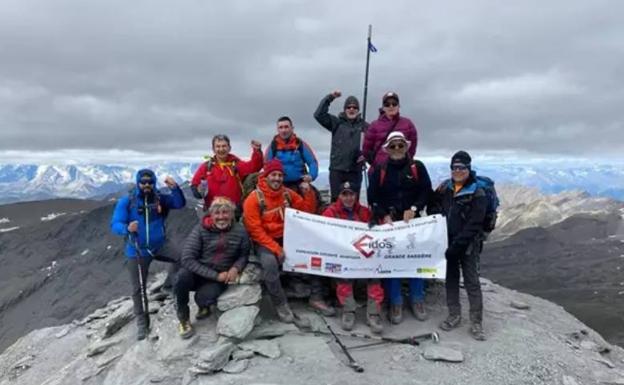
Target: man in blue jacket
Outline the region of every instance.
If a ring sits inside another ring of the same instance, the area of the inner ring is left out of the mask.
[[[145,338],[149,332],[149,316],[147,306],[146,283],[149,267],[153,259],[177,264],[180,258],[180,251],[176,246],[166,240],[165,225],[166,216],[170,209],[179,209],[185,207],[186,201],[182,191],[173,178],[168,176],[164,181],[172,193],[163,195],[156,187],[157,179],[153,171],[148,169],[142,169],[136,173],[136,187],[126,196],[121,198],[116,204],[111,222],[112,233],[126,237],[125,253],[127,258],[127,265],[132,286],[132,297],[138,330],[137,337],[140,341]]]
[[[279,159],[284,167],[284,186],[300,193],[300,184],[305,183],[309,184],[317,178],[318,174],[318,162],[312,150],[308,144],[295,135],[292,120],[286,116],[281,116],[277,122],[277,134],[273,139],[266,151],[265,158],[265,163],[274,158]]]

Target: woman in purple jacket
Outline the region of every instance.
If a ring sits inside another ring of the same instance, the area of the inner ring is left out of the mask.
[[[363,154],[370,165],[373,166],[381,164],[386,161],[388,156],[386,152],[382,150],[382,146],[389,134],[394,131],[400,131],[411,144],[408,149],[408,155],[411,160],[415,155],[417,144],[417,132],[416,128],[410,119],[400,116],[399,111],[399,96],[393,92],[387,92],[382,99],[382,105],[379,118],[371,123],[368,130],[365,135],[363,146]]]

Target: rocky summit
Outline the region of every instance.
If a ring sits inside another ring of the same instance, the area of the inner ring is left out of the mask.
[[[432,318],[422,323],[409,316],[398,326],[391,326],[386,322],[384,336],[394,341],[436,331],[440,340],[423,337],[418,345],[381,341],[370,335],[364,324],[364,307],[359,308],[356,328],[350,332],[341,331],[338,317],[325,319],[364,371],[360,374],[353,370],[322,319],[302,303],[294,302],[293,307],[298,316],[309,320],[310,329],[302,329],[276,321],[274,311],[266,301],[257,302],[255,289],[248,290],[232,286],[232,292],[223,294],[230,304],[233,295],[248,293],[248,298],[237,298],[238,305],[223,312],[215,311],[211,317],[193,323],[197,334],[184,341],[177,335],[177,322],[172,299],[158,292],[158,280],[151,285],[152,328],[148,339],[137,343],[128,297],[122,297],[84,318],[66,325],[36,330],[21,338],[0,356],[0,385],[64,384],[109,385],[168,384],[174,385],[245,384],[497,384],[579,384],[624,384],[624,349],[609,344],[598,334],[553,303],[482,280],[484,294],[486,342],[474,341],[468,333],[467,313],[461,326],[451,332],[442,332],[435,326],[446,316],[443,284],[429,284],[426,306]],[[234,338],[219,335],[219,325],[226,315],[232,318],[228,323],[252,325],[253,330],[247,333],[248,326]],[[462,303],[467,306],[467,298],[462,293]]]

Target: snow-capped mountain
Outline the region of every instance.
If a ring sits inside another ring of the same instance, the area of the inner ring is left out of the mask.
[[[37,200],[62,197],[85,198],[93,198],[102,197],[126,189],[129,183],[133,183],[135,172],[141,167],[95,164],[71,165],[0,164],[0,203]],[[624,200],[624,168],[617,165],[580,163],[535,162],[529,163],[506,163],[483,162],[474,167],[479,174],[486,175],[495,180],[497,185],[512,184],[536,188],[543,193],[558,193],[564,191],[577,190],[586,192],[593,196],[601,196]],[[146,166],[153,169],[161,179],[166,175],[170,175],[180,182],[190,180],[198,164],[177,162]],[[449,175],[448,162],[425,161],[434,186]],[[320,189],[328,189],[328,172],[322,171],[315,184]]]

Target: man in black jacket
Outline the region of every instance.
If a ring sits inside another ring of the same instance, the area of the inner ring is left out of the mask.
[[[432,193],[431,181],[426,168],[422,162],[410,159],[408,155],[409,142],[402,132],[394,131],[389,134],[383,148],[388,154],[388,160],[373,169],[368,190],[368,202],[372,209],[374,222],[389,223],[400,220],[408,221],[418,216],[428,203]],[[401,291],[401,279],[397,278],[383,279],[386,296],[389,300],[390,306],[389,319],[394,324],[399,324],[402,320],[403,299]],[[424,305],[424,279],[408,278],[411,307],[414,316],[420,321],[427,320],[427,315]]]
[[[332,101],[342,95],[338,89],[323,98],[315,112],[314,116],[318,123],[332,133],[332,140],[330,154],[329,176],[331,196],[331,201],[335,202],[339,194],[339,185],[347,180],[353,185],[361,186],[362,170],[365,161],[361,153],[360,143],[362,134],[366,131],[368,124],[361,118],[359,100],[354,96],[347,97],[344,104],[343,112],[336,116],[329,113],[329,107]]]
[[[182,338],[188,338],[194,334],[190,323],[189,296],[190,291],[195,291],[195,300],[199,308],[196,319],[207,318],[210,314],[209,306],[217,302],[218,297],[226,288],[228,284],[238,281],[239,274],[246,265],[250,249],[249,237],[243,225],[235,221],[235,204],[226,197],[218,197],[213,200],[205,217],[191,232],[184,245],[181,261],[181,268],[178,274],[175,290],[178,317],[180,322],[179,333]]]
[[[447,304],[449,312],[448,318],[440,324],[440,329],[448,331],[461,325],[461,310],[459,292],[460,266],[464,279],[464,283],[468,296],[470,308],[469,312],[471,324],[470,332],[476,340],[486,340],[482,325],[482,315],[483,311],[482,294],[479,279],[479,259],[483,238],[483,226],[486,213],[487,203],[486,192],[477,184],[476,175],[471,169],[471,157],[466,151],[459,151],[451,158],[451,178],[441,184],[436,190],[435,198],[439,211],[447,217],[448,247],[446,254],[447,263],[446,290]]]

